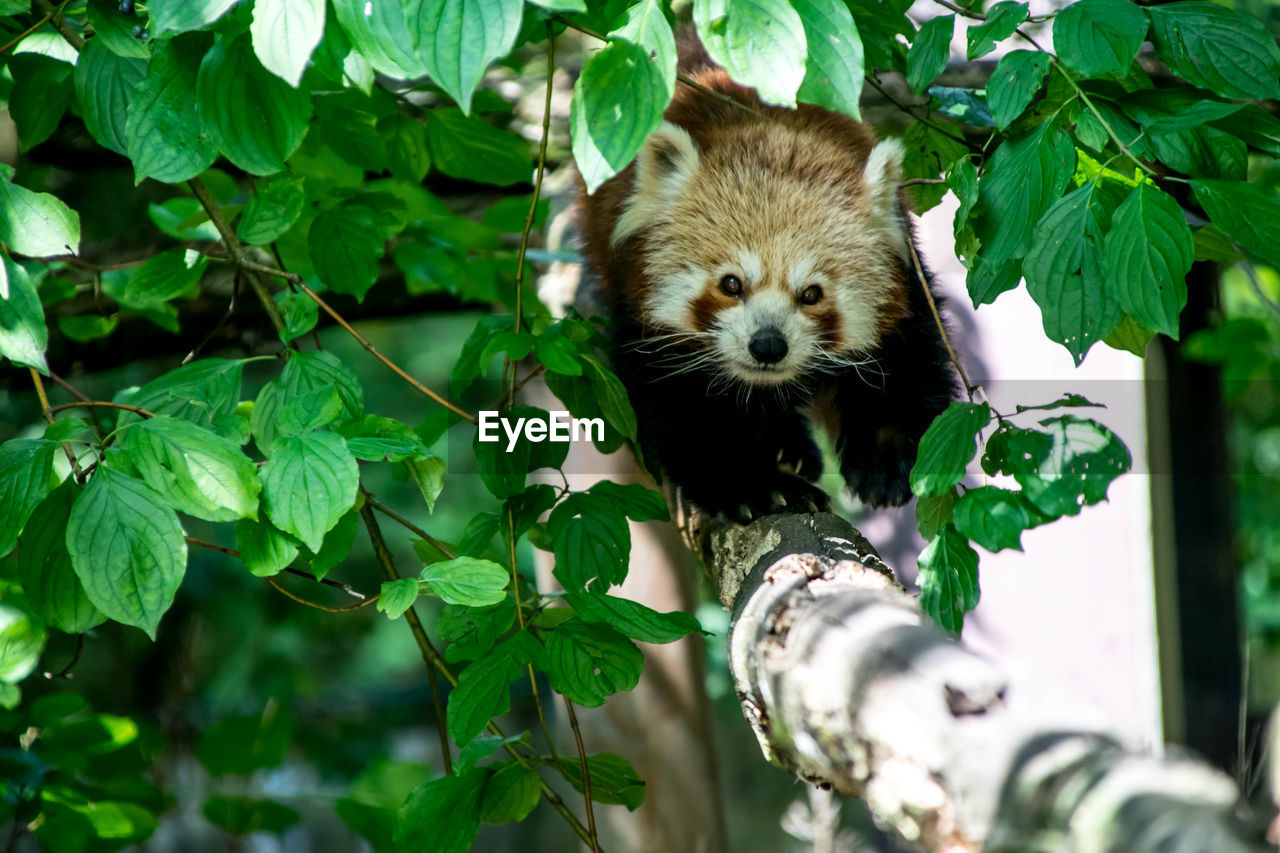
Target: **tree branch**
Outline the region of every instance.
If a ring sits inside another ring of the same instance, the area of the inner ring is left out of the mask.
[[[684,530],[704,556],[725,605],[735,613],[729,640],[730,664],[742,705],[767,759],[799,777],[866,800],[878,824],[915,851],[1125,850],[1242,853],[1269,849],[1261,839],[1265,821],[1254,822],[1238,809],[1239,793],[1229,777],[1191,758],[1158,758],[1125,744],[1097,713],[1036,684],[1015,679],[929,624],[860,534],[833,514],[769,516],[746,527],[693,517]]]

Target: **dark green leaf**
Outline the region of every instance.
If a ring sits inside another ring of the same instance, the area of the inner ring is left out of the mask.
[[[120,10],[120,4],[114,0],[90,0],[87,6],[87,20],[93,29],[95,38],[100,40],[113,52],[122,57],[149,58],[152,54],[144,31],[138,31],[140,21],[136,16],[123,14]]]
[[[136,183],[148,177],[167,182],[176,183],[199,175],[212,164],[217,154],[217,145],[202,121],[198,103],[193,96],[203,51],[198,38],[185,37],[163,41],[147,67],[146,75],[134,90],[128,105],[125,126],[126,152],[133,162]]]
[[[427,134],[431,160],[441,172],[449,176],[502,186],[530,182],[533,172],[527,143],[515,134],[495,128],[476,117],[465,115],[458,109],[434,109],[428,114]]]
[[[666,502],[660,493],[639,483],[622,484],[608,480],[601,480],[587,490],[592,495],[606,497],[614,501],[627,517],[634,521],[670,520]]]
[[[237,234],[244,242],[255,245],[263,245],[273,241],[285,233],[298,219],[306,203],[302,179],[278,177],[259,187],[245,208],[237,225]]]
[[[92,604],[72,566],[66,540],[68,518],[79,489],[71,479],[52,492],[32,513],[23,531],[22,547],[18,555],[18,570],[22,585],[33,612],[45,623],[66,633],[83,633],[106,619]],[[5,497],[0,507],[9,508],[9,499]],[[0,524],[0,530],[9,530],[6,520]]]
[[[954,28],[955,15],[949,14],[931,18],[922,25],[915,37],[907,54],[907,80],[913,91],[920,94],[931,84],[946,67]]]
[[[591,783],[592,797],[595,802],[625,805],[629,811],[633,811],[643,803],[645,794],[645,784],[625,758],[612,753],[599,753],[587,757],[587,769]],[[576,758],[562,758],[556,767],[578,792],[583,792],[581,762]]]
[[[942,527],[952,520],[954,507],[958,499],[955,488],[939,495],[927,496],[919,498],[916,504],[917,527],[922,537],[927,540],[931,540],[937,536]]]
[[[538,803],[541,797],[540,777],[534,771],[514,761],[503,761],[492,765],[493,772],[486,782],[481,800],[480,813],[483,821],[490,824],[523,821]]]
[[[509,684],[521,675],[521,668],[513,658],[511,644],[508,640],[470,664],[462,671],[456,686],[450,694],[447,709],[447,728],[450,736],[458,745],[465,745],[484,730],[490,720],[507,712],[510,708]]]
[[[228,41],[220,36],[201,62],[197,82],[197,96],[202,120],[218,150],[237,166],[255,175],[269,175],[283,170],[285,161],[298,147],[306,133],[311,112],[311,101],[307,94],[292,87],[263,68],[254,54],[248,38],[243,36]]]
[[[1273,37],[1262,23],[1240,12],[1207,2],[1183,2],[1164,6],[1153,6],[1145,10],[1152,23],[1152,40],[1159,58],[1175,73],[1194,85],[1209,89],[1227,99],[1259,99],[1280,97],[1280,51]]]
[[[565,598],[583,621],[610,625],[626,636],[643,642],[656,643],[669,643],[702,629],[694,617],[679,611],[660,613],[637,602],[601,593],[566,593]]]
[[[208,264],[208,259],[197,251],[188,249],[173,249],[153,256],[131,274],[119,298],[121,302],[133,308],[144,309],[156,307],[190,290],[198,284]]]
[[[450,775],[424,783],[413,791],[400,810],[395,835],[395,842],[399,850],[431,851],[435,853],[467,853],[479,828],[480,798],[489,773],[486,769],[474,768],[466,772]]]
[[[300,554],[300,546],[295,539],[280,531],[264,518],[257,520],[243,519],[238,522],[236,528],[236,546],[242,560],[251,573],[260,577],[275,575],[291,564]]]
[[[975,607],[979,600],[978,573],[978,556],[963,536],[948,523],[920,554],[918,582],[921,588],[920,601],[922,609],[938,626],[954,634],[959,634],[963,626],[964,614]]]
[[[545,671],[552,688],[569,700],[588,707],[599,707],[613,693],[632,689],[638,682],[643,665],[643,654],[631,641],[610,626],[586,623],[574,617],[547,633]]]
[[[1036,509],[1051,517],[1079,514],[1081,507],[1104,501],[1110,483],[1131,468],[1131,458],[1126,447],[1110,430],[1094,421],[1069,415],[1041,421],[1047,428],[1050,441],[1047,453],[1013,461],[1008,466],[1023,489],[1023,494]]]
[[[1007,54],[1000,59],[987,86],[988,102],[996,127],[1003,130],[1023,113],[1042,84],[1050,65],[1050,55],[1038,51],[1018,50]]]
[[[939,495],[947,492],[963,478],[967,464],[975,455],[977,434],[990,422],[991,415],[988,405],[954,401],[929,427],[921,440],[917,459],[910,473],[912,491],[921,496]]]
[[[384,252],[382,235],[374,228],[365,208],[343,206],[323,212],[312,223],[308,238],[308,245],[318,275],[324,283],[337,292],[356,296],[361,301],[370,287],[377,281],[378,263]]]
[[[1225,181],[1195,180],[1190,183],[1197,199],[1215,226],[1246,250],[1264,259],[1273,266],[1280,267],[1280,198],[1273,189],[1265,189],[1260,185]]]
[[[452,663],[480,658],[510,629],[515,620],[515,604],[512,598],[506,597],[500,603],[487,607],[476,607],[447,604],[442,608],[436,625],[443,640],[447,643],[444,653],[446,660]]]
[[[386,152],[388,168],[394,177],[414,183],[420,183],[429,169],[431,163],[425,126],[420,122],[407,116],[393,115],[378,120],[377,129],[383,140]]]
[[[506,588],[511,576],[504,567],[491,561],[467,556],[460,556],[450,560],[428,564],[419,575],[420,579],[430,584],[432,592],[450,604],[480,607],[497,604],[507,597]]]
[[[63,116],[74,100],[73,69],[63,62],[37,55],[23,55],[10,58],[9,69],[15,80],[9,100],[9,112],[17,131],[20,150],[25,152],[49,138],[57,128]]]
[[[1117,349],[1129,352],[1141,358],[1145,356],[1148,345],[1155,333],[1144,327],[1128,315],[1124,315],[1115,329],[1104,341],[1107,345]]]
[[[1153,185],[1143,182],[1136,187],[1116,212],[1105,240],[1105,259],[1108,285],[1112,285],[1124,311],[1147,327],[1175,338],[1179,336],[1178,319],[1187,297],[1186,275],[1194,258],[1194,248],[1190,230],[1176,201]]]
[[[555,576],[568,591],[585,591],[590,583],[595,590],[597,580],[606,587],[620,583],[625,579],[630,548],[630,534],[625,516],[612,500],[596,498],[584,493],[575,493],[563,500],[552,512],[548,522],[548,531],[553,543],[556,557]]]
[[[100,467],[70,511],[66,542],[75,571],[93,605],[111,619],[141,628],[154,639],[160,618],[171,605],[186,568],[187,547],[177,516],[149,486],[120,472]]]
[[[994,127],[994,122],[985,98],[985,92],[971,88],[935,85],[929,87],[928,92],[932,99],[932,106],[940,112],[963,123],[979,127]]]
[[[967,58],[972,61],[985,55],[995,48],[996,43],[1010,36],[1028,17],[1028,4],[1004,0],[993,5],[986,13],[986,20],[982,23],[970,26],[966,34],[967,44]]]
[[[80,53],[75,70],[75,88],[86,128],[100,144],[120,154],[127,154],[126,137],[126,112],[132,91],[146,75],[146,62],[137,58],[122,58],[109,50],[103,41],[95,38],[88,41]]]
[[[693,0],[693,18],[699,38],[712,60],[727,70],[733,79],[754,89],[766,103],[784,106],[795,106],[797,92],[805,76],[806,38],[801,17],[786,0],[756,0],[750,3],[729,3],[724,0]]]
[[[614,372],[593,356],[580,352],[580,357],[586,366],[585,375],[591,379],[591,391],[598,403],[601,412],[609,425],[626,438],[635,440],[637,435],[636,415],[627,395],[625,388]]]
[[[286,343],[313,330],[318,322],[318,306],[312,298],[301,292],[290,290],[282,290],[275,295],[274,299],[285,327],[280,333],[281,341]]]
[[[1054,19],[1053,28],[1054,47],[1062,61],[1074,71],[1086,77],[1095,77],[1126,72],[1146,37],[1148,22],[1142,8],[1127,0],[1079,0],[1062,8]]]
[[[274,444],[271,456],[260,472],[264,507],[270,520],[281,530],[295,536],[314,552],[320,549],[325,533],[332,529],[354,503],[359,479],[358,465],[340,437],[330,432],[313,432],[301,436],[280,438]]]

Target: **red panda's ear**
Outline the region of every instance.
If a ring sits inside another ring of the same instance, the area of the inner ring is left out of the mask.
[[[877,143],[871,152],[864,168],[864,182],[868,199],[876,221],[883,224],[889,232],[896,249],[906,257],[908,236],[902,208],[898,193],[902,183],[902,167],[905,149],[898,138],[888,138]]]
[[[700,160],[699,149],[688,132],[675,124],[664,121],[646,140],[637,156],[635,177],[630,196],[625,200],[625,209],[615,227],[611,242],[616,245],[664,214],[696,171]]]

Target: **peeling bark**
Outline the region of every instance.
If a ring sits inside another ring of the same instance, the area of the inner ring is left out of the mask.
[[[770,516],[745,527],[693,517],[682,525],[691,545],[702,554],[724,604],[734,615],[729,641],[730,664],[741,703],[767,759],[800,778],[866,801],[879,826],[920,851],[1039,851],[1232,853],[1275,849],[1263,841],[1267,816],[1250,816],[1230,778],[1191,757],[1156,757],[1125,744],[1096,712],[1045,685],[1016,679],[933,626],[858,532],[833,514]]]

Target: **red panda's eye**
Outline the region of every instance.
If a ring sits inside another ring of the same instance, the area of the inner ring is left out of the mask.
[[[740,294],[743,288],[740,279],[733,275],[725,275],[720,282],[720,289],[727,295],[735,296]]]
[[[804,289],[800,295],[800,301],[806,305],[812,305],[817,303],[823,298],[823,291],[821,287],[817,285],[810,285]]]

